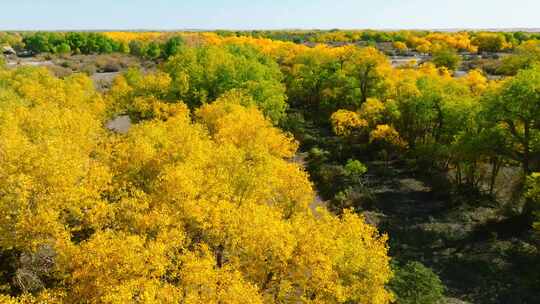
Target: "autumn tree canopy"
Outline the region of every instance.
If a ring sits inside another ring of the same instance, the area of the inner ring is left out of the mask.
[[[136,80],[119,79],[110,96],[96,93],[88,77],[77,75],[62,80],[53,77],[45,69],[25,68],[14,70],[0,70],[0,215],[0,255],[14,262],[14,273],[0,284],[12,296],[0,295],[2,303],[297,303],[389,303],[393,296],[385,287],[391,276],[385,236],[349,211],[338,217],[323,209],[312,210],[313,191],[304,169],[290,161],[298,146],[291,136],[275,128],[257,107],[257,98],[239,92],[227,94],[193,111],[180,101],[170,110],[144,112],[144,105],[160,105],[169,91],[160,88],[176,85],[180,79],[159,74],[145,76]],[[140,120],[125,134],[114,134],[103,127],[110,114],[127,105],[138,111]],[[179,97],[202,96],[191,89]],[[171,70],[181,64],[177,57],[170,63]],[[224,52],[223,57],[232,60],[230,53]],[[254,85],[246,81],[247,92]],[[207,99],[218,95],[204,93]],[[251,104],[244,101],[251,98],[256,100]]]

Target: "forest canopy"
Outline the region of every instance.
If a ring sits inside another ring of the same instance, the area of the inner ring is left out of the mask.
[[[0,302],[13,304],[44,303],[402,303],[445,304],[460,300],[483,304],[539,302],[540,240],[540,46],[537,33],[464,31],[454,32],[343,30],[313,31],[121,32],[0,32],[0,176]],[[114,128],[116,121],[126,122],[125,128]]]
[[[141,120],[124,135],[111,133],[103,127],[108,111],[116,106],[114,96],[96,93],[89,78],[79,75],[63,79],[54,78],[44,69],[23,68],[15,70],[0,70],[0,179],[1,253],[4,259],[18,258],[17,267],[2,283],[3,289],[22,296],[13,298],[2,296],[3,303],[127,303],[133,301],[140,303],[202,303],[341,302],[388,303],[393,296],[384,288],[391,275],[386,239],[360,217],[349,212],[338,217],[323,209],[312,210],[313,191],[304,169],[289,161],[297,149],[296,141],[275,127],[254,105],[243,105],[239,95],[229,94],[192,112],[181,101],[166,115]],[[146,89],[144,98],[161,98],[152,89]],[[152,78],[143,78],[138,85],[152,87]]]

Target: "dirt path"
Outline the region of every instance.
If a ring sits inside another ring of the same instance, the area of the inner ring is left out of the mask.
[[[94,85],[98,91],[103,92],[104,92],[110,89],[112,85],[114,80],[120,73],[121,72],[104,72],[102,73],[94,73],[91,77],[94,83]]]
[[[315,196],[313,202],[309,205],[313,212],[314,210],[315,212],[318,207],[327,207],[327,202],[323,200],[317,191],[317,190],[314,186]],[[307,167],[306,169],[307,164],[306,159],[308,155],[308,153],[304,152],[299,152],[293,157],[292,162],[299,164],[301,166],[307,171]]]
[[[35,58],[29,57],[31,58],[18,58],[8,57],[6,62],[6,66],[10,68],[13,68],[23,66],[54,66],[54,63],[50,60],[40,60]]]

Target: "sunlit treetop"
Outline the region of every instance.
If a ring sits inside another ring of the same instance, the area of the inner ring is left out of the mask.
[[[243,92],[231,92],[193,112],[181,102],[170,103],[161,93],[171,81],[164,75],[127,75],[119,79],[111,96],[104,98],[96,92],[87,76],[75,76],[60,80],[41,69],[27,68],[0,72],[0,218],[0,250],[14,253],[16,281],[5,282],[15,298],[0,296],[7,303],[179,303],[288,303],[292,302],[321,303],[361,302],[371,304],[387,304],[394,298],[385,287],[391,276],[386,238],[360,217],[346,211],[340,218],[323,209],[312,210],[313,189],[303,168],[290,160],[298,145],[289,136],[279,131],[253,104],[252,98]],[[141,117],[125,134],[114,134],[104,128],[106,117],[126,105],[136,105],[140,115],[146,104],[152,105],[175,104],[175,109],[158,115]]]

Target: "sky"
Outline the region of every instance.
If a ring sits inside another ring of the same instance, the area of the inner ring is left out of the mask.
[[[14,0],[0,0],[0,30],[43,30],[148,29],[164,30],[183,29],[331,29],[437,29],[460,28],[540,28],[540,0],[341,0],[229,0],[225,1],[209,0]]]

